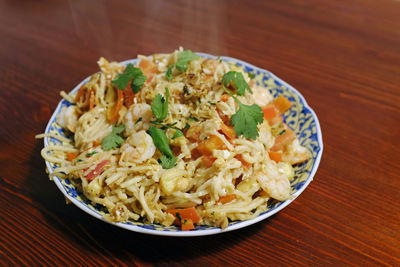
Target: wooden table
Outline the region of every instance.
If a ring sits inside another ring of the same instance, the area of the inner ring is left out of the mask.
[[[380,0],[320,1],[315,0],[247,1],[0,1],[0,265],[134,265],[141,266],[154,265],[219,266],[231,264],[249,266],[274,265],[400,265],[400,5],[399,1]],[[66,205],[63,195],[47,177],[44,162],[40,155],[43,140],[35,140],[33,135],[43,132],[52,112],[60,99],[59,91],[71,89],[88,75],[97,71],[96,61],[100,56],[119,61],[159,52],[171,52],[179,46],[198,51],[238,58],[271,71],[300,91],[317,114],[322,127],[324,150],[321,163],[314,180],[301,196],[284,210],[264,221],[243,229],[219,235],[196,238],[172,238],[144,235],[118,228],[91,217],[73,205]]]

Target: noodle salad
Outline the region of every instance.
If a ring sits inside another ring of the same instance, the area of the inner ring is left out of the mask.
[[[285,124],[282,116],[293,104],[282,95],[274,99],[268,89],[256,84],[249,73],[223,60],[204,58],[191,51],[181,48],[169,54],[156,54],[150,57],[138,56],[140,62],[136,67],[132,64],[124,65],[101,58],[98,62],[100,71],[92,75],[89,81],[81,86],[76,94],[61,92],[61,96],[71,104],[62,108],[56,119],[57,124],[71,135],[70,139],[51,133],[38,135],[37,138],[50,137],[58,139],[61,144],[51,144],[42,149],[42,158],[58,166],[49,178],[56,176],[68,180],[75,185],[92,204],[99,204],[107,210],[104,219],[113,222],[124,222],[130,220],[161,224],[165,226],[176,225],[183,230],[193,230],[198,224],[226,228],[230,221],[241,221],[253,219],[268,209],[268,202],[272,200],[283,201],[290,198],[291,188],[290,183],[294,178],[294,165],[304,162],[311,158],[311,152],[301,145],[293,130]]]

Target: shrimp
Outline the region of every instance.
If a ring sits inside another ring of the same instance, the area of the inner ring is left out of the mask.
[[[207,59],[202,62],[203,71],[206,75],[211,76],[216,80],[219,80],[222,75],[227,72],[229,71],[229,67],[225,63],[218,61],[220,60],[212,59]]]
[[[71,105],[67,107],[63,106],[59,114],[57,115],[56,120],[59,125],[63,128],[68,130],[74,133],[75,132],[78,125],[78,113],[76,107],[77,106]]]
[[[143,130],[133,133],[126,141],[121,148],[122,153],[121,158],[125,160],[134,162],[141,163],[149,159],[155,154],[156,148],[153,142],[152,137]]]
[[[253,93],[252,96],[255,104],[259,105],[262,108],[267,106],[271,102],[273,98],[268,89],[260,86],[256,86],[256,85],[251,88]]]
[[[273,198],[280,201],[284,201],[290,197],[291,188],[290,183],[288,178],[285,174],[280,172],[276,165],[270,163],[265,167],[265,172],[261,172],[256,175],[256,178],[262,189],[267,193]]]
[[[301,163],[307,160],[311,157],[311,153],[306,148],[301,145],[298,139],[294,139],[291,143],[287,145],[282,156],[283,161],[288,162],[293,165]]]
[[[259,128],[259,138],[258,136],[259,141],[265,145],[268,149],[272,147],[274,143],[274,141],[273,137],[271,133],[271,128],[269,125],[268,121],[265,120],[258,128]]]
[[[148,130],[150,126],[150,121],[153,115],[150,105],[143,103],[144,104],[139,103],[141,104],[132,104],[129,109],[124,118],[123,119],[123,123],[125,124],[128,135],[132,134],[141,130]]]

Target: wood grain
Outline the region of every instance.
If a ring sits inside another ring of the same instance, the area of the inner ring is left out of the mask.
[[[246,266],[317,265],[400,266],[400,1],[381,0],[319,1],[315,0],[249,1],[161,1],[93,1],[14,1],[0,1],[0,165],[0,265],[42,265],[181,266],[242,265]],[[219,235],[195,238],[172,238],[143,235],[115,227],[91,217],[72,205],[65,205],[65,200],[54,184],[48,180],[40,154],[43,141],[34,139],[34,135],[42,132],[58,102],[60,90],[70,90],[84,78],[97,71],[96,61],[101,55],[116,61],[134,58],[138,55],[172,51],[179,46],[217,55],[232,56],[269,70],[299,90],[319,117],[324,138],[324,153],[318,172],[307,190],[287,208],[268,219],[247,228]]]

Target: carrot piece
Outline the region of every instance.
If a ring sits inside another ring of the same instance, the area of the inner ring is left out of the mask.
[[[89,105],[89,110],[92,110],[94,106],[95,102],[95,93],[93,89],[90,90]]]
[[[244,169],[248,170],[251,166],[252,164],[248,162],[243,159],[242,155],[236,155],[235,158],[241,162],[243,167],[244,167]]]
[[[271,147],[271,151],[277,151],[281,149],[284,146],[288,144],[294,140],[295,138],[296,140],[296,134],[285,124],[284,123],[285,131],[287,131],[283,134],[276,137],[275,142],[272,148]]]
[[[186,231],[195,229],[194,225],[191,219],[185,219],[183,223],[181,225],[181,229],[182,231]]]
[[[124,98],[123,95],[123,90],[117,90],[118,92],[118,96],[117,103],[112,107],[108,110],[107,117],[108,121],[112,124],[115,124],[117,121],[119,117],[119,111],[121,110],[123,103]]]
[[[271,151],[269,153],[268,151],[270,159],[276,162],[277,163],[281,162],[282,160],[282,154],[281,152]]]
[[[104,171],[103,168],[106,164],[110,163],[110,160],[105,160],[101,162],[95,167],[95,169],[90,172],[85,177],[88,181],[92,181],[93,179],[99,175]]]
[[[201,141],[197,147],[197,150],[203,155],[212,155],[213,150],[216,150],[225,149],[226,147],[223,141],[218,137],[214,135],[210,135],[210,136],[208,139]]]
[[[78,157],[80,155],[77,153],[67,153],[66,156],[67,160],[70,161],[71,161]]]
[[[75,97],[75,101],[78,102],[84,93],[85,89],[86,91],[85,85],[86,84],[82,85],[78,91],[78,92]]]
[[[219,202],[223,204],[229,203],[230,202],[234,200],[235,198],[236,200],[236,194],[229,194],[231,195],[221,196],[220,197],[218,201]]]
[[[273,104],[279,111],[282,114],[288,110],[289,108],[293,106],[293,103],[285,97],[281,95],[280,96],[276,98],[273,102]]]
[[[276,107],[272,105],[270,105],[266,106],[266,107],[262,109],[262,111],[264,115],[264,119],[270,119],[275,118],[275,117],[280,115],[279,112]]]
[[[236,138],[236,134],[233,127],[231,126],[229,126],[224,123],[221,124],[221,129],[222,133],[230,139],[234,139]]]
[[[202,160],[203,164],[207,167],[211,167],[216,159],[217,158],[210,156],[207,155],[203,156],[201,160]]]
[[[176,220],[175,218],[174,224],[179,225],[183,225],[185,222],[186,219],[186,224],[190,219],[193,225],[193,223],[195,223],[199,222],[201,218],[199,216],[195,207],[189,207],[191,208],[175,209],[170,209],[165,211],[165,212],[170,213],[175,216]]]
[[[133,91],[129,86],[130,85],[128,85],[123,92],[124,102],[125,106],[129,108],[134,102],[134,97],[135,95]]]
[[[276,125],[274,124],[282,123],[283,122],[283,118],[281,115],[279,110],[273,105],[269,105],[262,109],[264,115],[264,119],[266,119],[271,126]]]

